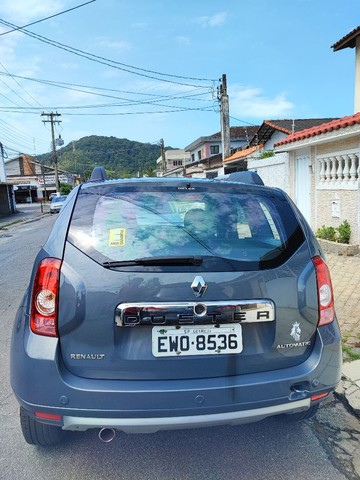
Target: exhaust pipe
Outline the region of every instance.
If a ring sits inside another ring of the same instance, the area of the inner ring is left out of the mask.
[[[110,442],[115,438],[116,434],[115,430],[112,428],[102,428],[99,432],[98,436],[101,441],[105,443],[109,443]]]

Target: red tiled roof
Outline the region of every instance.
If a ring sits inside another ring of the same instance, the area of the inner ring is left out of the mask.
[[[288,129],[280,123],[285,122],[285,121],[278,120],[280,121],[266,120],[265,120],[264,123],[265,124],[271,127],[276,130],[281,131],[288,134],[292,131]]]
[[[353,115],[348,116],[326,123],[303,130],[287,136],[285,139],[275,144],[274,147],[276,147],[294,142],[308,138],[313,137],[320,134],[330,132],[341,128],[345,128],[356,124],[360,124],[360,112]]]
[[[259,145],[257,146],[251,147],[234,153],[234,154],[229,157],[225,159],[224,158],[224,163],[235,160],[243,158],[253,153],[261,148],[263,148],[263,145]]]
[[[293,119],[271,120],[265,120],[259,128],[255,135],[250,142],[250,146],[253,146],[257,144],[264,144],[269,141],[275,131],[279,131],[286,134],[286,135],[319,125],[336,119],[334,118],[318,118],[314,119]]]
[[[359,26],[353,30],[348,34],[342,38],[337,42],[333,45],[332,44],[331,49],[332,47],[334,52],[348,47],[353,48],[356,46],[356,39],[360,34],[360,26]]]

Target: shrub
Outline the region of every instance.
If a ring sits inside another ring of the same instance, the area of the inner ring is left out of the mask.
[[[259,155],[259,159],[262,159],[271,157],[275,156],[275,153],[272,151],[264,151]]]
[[[336,232],[334,227],[326,227],[323,225],[322,227],[317,230],[316,235],[319,238],[326,239],[324,240],[336,241]]]
[[[345,221],[337,228],[338,234],[338,242],[347,244],[351,241],[350,240],[351,231],[349,222],[347,220],[343,220]]]
[[[331,226],[327,227],[323,225],[322,227],[317,230],[316,235],[319,238],[336,242],[340,243],[349,244],[350,240],[351,232],[350,224],[346,219],[340,226],[335,228]]]

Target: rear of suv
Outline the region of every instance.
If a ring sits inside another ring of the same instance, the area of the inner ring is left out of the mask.
[[[28,444],[47,445],[58,442],[67,430],[80,431],[98,427],[101,439],[110,440],[118,429],[127,432],[154,432],[160,430],[253,422],[273,415],[286,414],[295,419],[308,418],[315,413],[319,402],[335,389],[340,379],[341,361],[340,333],[335,314],[330,274],[322,252],[310,228],[297,208],[282,190],[265,187],[254,174],[257,184],[238,181],[173,178],[130,179],[111,181],[103,180],[80,185],[70,194],[46,243],[36,258],[29,287],[19,308],[12,337],[11,384],[19,403],[22,431]]]

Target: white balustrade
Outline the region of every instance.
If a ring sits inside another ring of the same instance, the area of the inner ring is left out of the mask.
[[[325,166],[326,168],[325,160],[326,159],[322,158],[320,160],[319,158],[320,164],[320,174],[319,172],[320,180],[320,184],[324,184],[325,180]]]
[[[343,171],[344,177],[343,181],[346,185],[349,181],[350,177],[350,169],[349,162],[350,164],[350,159],[349,155],[345,154],[347,155],[342,155],[342,157],[344,160],[344,169]]]
[[[355,154],[350,154],[349,156],[351,160],[350,175],[350,182],[353,184],[355,184],[358,178],[357,169],[357,162],[357,158]]]
[[[318,186],[321,188],[332,189],[332,188],[336,189],[357,188],[360,174],[359,154],[351,152],[352,153],[344,153],[326,156],[317,157],[317,167],[319,183]]]
[[[338,168],[336,174],[337,179],[337,183],[341,183],[343,178],[343,158],[342,156],[338,156]]]
[[[336,182],[337,165],[338,157],[334,156],[332,156],[331,159],[331,165],[332,165],[330,173],[330,177],[329,181],[337,183]]]

